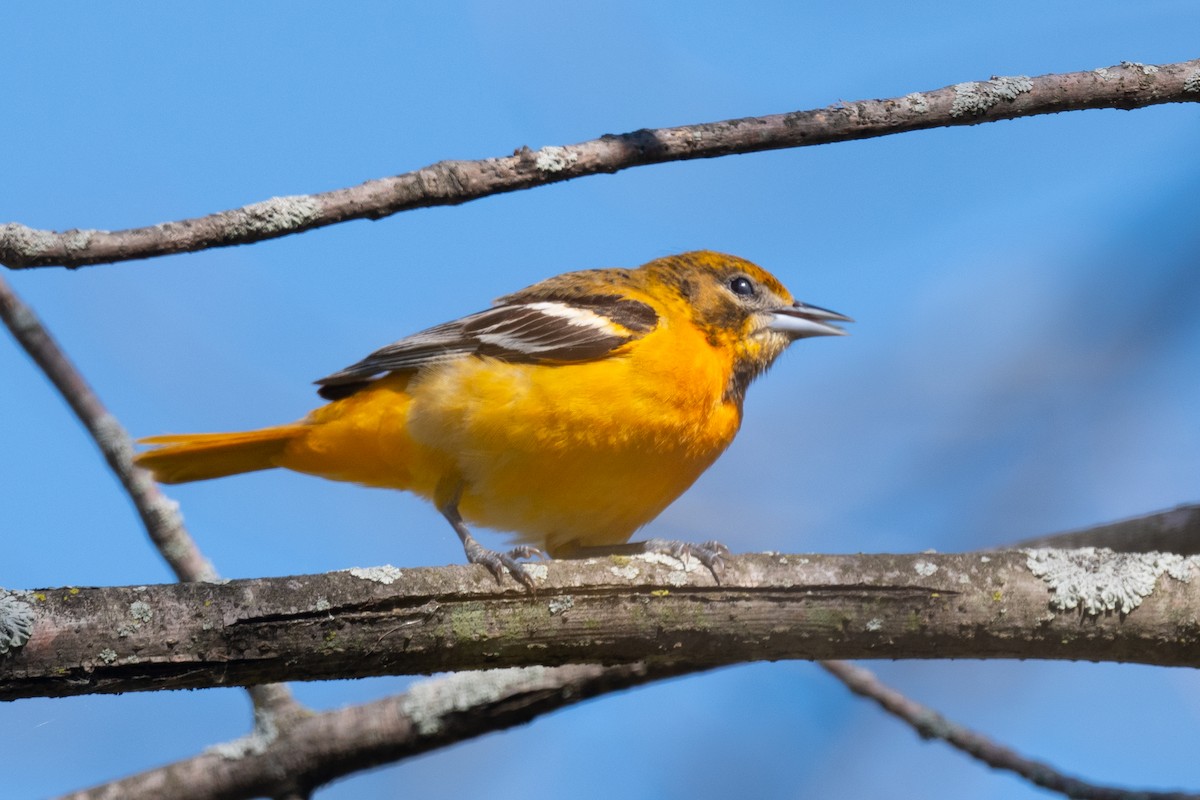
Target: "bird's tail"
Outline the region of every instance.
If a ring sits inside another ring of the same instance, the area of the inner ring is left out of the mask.
[[[204,480],[277,467],[277,460],[292,441],[306,433],[308,426],[300,423],[243,432],[200,434],[172,434],[150,437],[139,440],[142,444],[159,445],[156,449],[137,455],[135,461],[138,465],[151,471],[158,482],[172,484]]]

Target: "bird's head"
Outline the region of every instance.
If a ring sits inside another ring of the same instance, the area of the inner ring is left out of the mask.
[[[765,371],[793,340],[816,336],[845,335],[846,331],[832,323],[854,321],[845,315],[795,300],[779,280],[762,268],[742,258],[710,251],[696,251],[651,261],[646,267],[653,279],[670,283],[691,310],[692,318],[714,347],[727,348],[733,355],[737,392],[742,393],[753,378]]]

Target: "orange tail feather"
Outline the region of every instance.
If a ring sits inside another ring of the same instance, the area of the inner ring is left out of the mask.
[[[161,446],[136,456],[135,463],[151,471],[158,482],[172,484],[204,480],[277,467],[276,460],[291,441],[305,433],[308,427],[299,423],[244,432],[224,433],[164,435],[140,439],[140,443]]]

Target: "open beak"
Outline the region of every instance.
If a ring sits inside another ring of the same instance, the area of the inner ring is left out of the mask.
[[[767,324],[768,329],[784,333],[795,339],[815,336],[834,335],[846,335],[846,331],[830,322],[832,321],[853,322],[851,318],[836,312],[797,301],[792,306],[774,309],[770,312],[772,320]]]

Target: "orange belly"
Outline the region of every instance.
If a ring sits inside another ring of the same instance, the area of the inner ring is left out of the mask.
[[[622,543],[688,488],[731,442],[740,424],[740,404],[725,397],[730,372],[718,359],[677,360],[675,353],[693,351],[673,346],[671,331],[657,331],[640,346],[637,371],[620,354],[600,361],[553,367],[506,363],[468,356],[423,370],[416,375],[389,375],[349,397],[312,412],[306,434],[292,441],[277,463],[283,467],[328,478],[411,491],[443,507],[457,496],[459,511],[468,523],[515,533],[520,540],[556,553],[569,552],[573,547]]]

